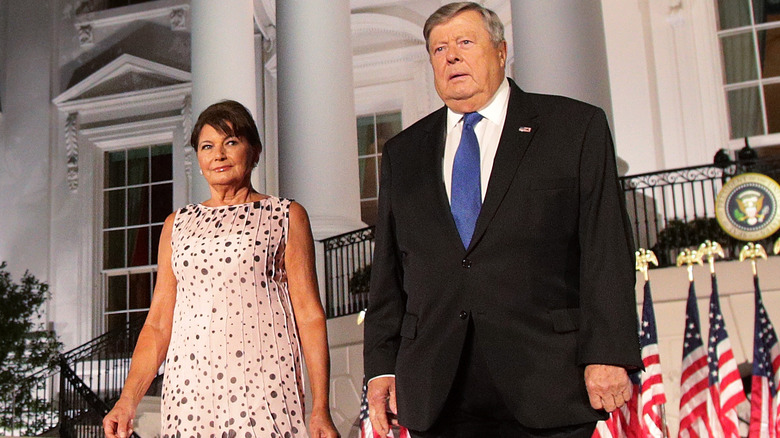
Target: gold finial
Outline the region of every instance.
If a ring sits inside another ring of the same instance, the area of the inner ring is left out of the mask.
[[[357,319],[357,325],[361,325],[364,321],[366,312],[366,309],[362,309],[358,314]]]
[[[741,262],[749,258],[751,261],[753,276],[757,276],[756,259],[759,258],[767,259],[767,254],[762,245],[750,242],[744,246],[739,255],[739,261]]]
[[[687,265],[688,274],[689,282],[693,282],[693,264],[697,263],[702,266],[702,260],[698,252],[688,248],[684,248],[680,253],[677,258],[677,266]]]
[[[635,252],[635,256],[636,262],[635,269],[642,272],[644,276],[644,280],[647,282],[649,278],[648,273],[648,268],[650,263],[655,264],[653,265],[658,266],[658,261],[653,251],[641,248]]]
[[[775,254],[780,254],[780,238],[778,238],[774,245],[774,247],[773,249]]]
[[[714,242],[709,240],[707,240],[700,245],[697,251],[698,257],[703,260],[706,259],[709,265],[711,274],[715,274],[714,266],[714,262],[717,256],[724,258],[724,252],[721,246],[718,242]]]

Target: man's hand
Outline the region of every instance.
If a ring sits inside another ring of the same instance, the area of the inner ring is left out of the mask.
[[[387,376],[374,378],[369,381],[367,391],[367,399],[369,406],[369,416],[373,429],[378,436],[385,437],[390,431],[390,424],[397,424],[397,420],[395,416],[397,413],[395,380],[395,376]],[[391,411],[391,418],[388,420],[388,411]]]
[[[595,409],[603,409],[610,413],[619,408],[627,402],[631,396],[631,385],[626,370],[622,367],[598,364],[593,364],[586,366],[584,373],[585,382],[591,406]]]

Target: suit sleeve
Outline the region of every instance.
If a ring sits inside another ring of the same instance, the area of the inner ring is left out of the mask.
[[[580,160],[580,216],[579,221],[581,329],[578,348],[578,361],[579,365],[596,364],[606,364],[623,366],[629,368],[642,368],[638,335],[638,324],[635,293],[634,248],[632,233],[625,206],[624,193],[619,184],[614,147],[604,111],[598,109],[590,120],[584,137]]]
[[[372,266],[368,309],[366,314],[364,332],[364,367],[366,380],[382,375],[395,374],[395,362],[401,339],[400,332],[406,301],[406,295],[403,289],[403,269],[397,243],[395,222],[392,205],[392,180],[391,159],[388,149],[392,139],[386,145],[383,151],[379,194],[378,219],[375,232],[375,243]]]

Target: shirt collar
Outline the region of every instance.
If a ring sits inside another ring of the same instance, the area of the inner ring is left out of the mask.
[[[496,124],[504,123],[501,117],[504,112],[508,99],[510,90],[508,79],[505,78],[490,101],[483,107],[477,111],[486,119]],[[462,119],[464,114],[451,110],[453,109],[447,108],[447,132],[450,132]]]

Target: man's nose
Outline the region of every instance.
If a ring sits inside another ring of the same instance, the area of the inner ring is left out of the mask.
[[[453,48],[448,49],[446,57],[448,63],[454,63],[460,61],[461,59],[459,52],[459,50],[455,47],[451,47]]]

